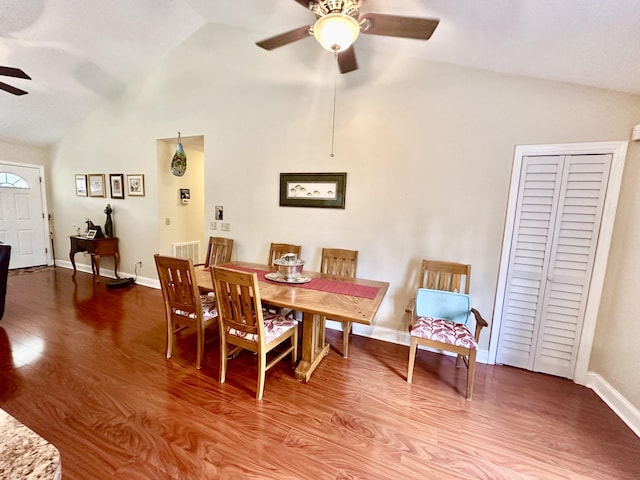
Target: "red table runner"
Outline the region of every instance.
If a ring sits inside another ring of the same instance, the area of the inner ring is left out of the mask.
[[[327,292],[359,297],[370,299],[374,299],[378,292],[378,287],[359,285],[348,282],[337,280],[321,278],[312,278],[311,282],[300,284],[282,282],[283,285],[294,286],[300,288],[304,288]],[[268,271],[230,264],[220,266],[252,273],[257,273],[259,281],[272,281],[265,278],[265,275]],[[273,283],[282,283],[273,281]]]

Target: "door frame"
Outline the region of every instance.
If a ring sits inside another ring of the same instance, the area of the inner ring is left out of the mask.
[[[38,169],[40,179],[41,207],[43,216],[42,221],[42,225],[46,248],[46,261],[48,266],[54,265],[53,252],[53,247],[51,241],[51,236],[46,186],[45,168],[43,165],[0,160],[0,169],[2,165],[7,165],[25,168],[34,168]]]
[[[506,289],[507,273],[515,223],[518,194],[523,158],[527,156],[558,155],[611,154],[612,160],[607,189],[589,289],[575,367],[572,380],[581,385],[586,385],[588,380],[588,370],[609,253],[628,146],[627,141],[515,146],[514,156],[504,231],[496,296],[493,313],[492,331],[488,361],[495,365]]]

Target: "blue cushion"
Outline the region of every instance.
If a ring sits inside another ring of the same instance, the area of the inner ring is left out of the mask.
[[[416,296],[416,308],[415,313],[417,317],[434,317],[448,320],[466,325],[470,312],[470,298],[467,294],[420,288]]]

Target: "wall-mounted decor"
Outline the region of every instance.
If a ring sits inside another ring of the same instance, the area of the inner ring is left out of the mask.
[[[87,188],[87,179],[86,175],[82,174],[76,174],[75,177],[75,187],[76,195],[78,196],[82,196],[86,197],[88,195]]]
[[[171,167],[172,174],[176,176],[183,176],[186,170],[187,166],[187,160],[181,140],[181,135],[178,131],[178,140],[176,150],[172,160]]]
[[[338,173],[280,173],[280,206],[306,207],[327,208],[345,208],[346,179],[347,173],[342,172]]]
[[[215,219],[218,220],[224,220],[223,206],[215,206]]]
[[[106,197],[105,182],[105,174],[88,174],[89,196],[94,197]]]
[[[180,194],[180,198],[181,202],[183,205],[187,205],[189,203],[190,199],[190,189],[188,188],[181,188],[179,192]]]
[[[109,174],[110,184],[110,194],[111,198],[118,199],[124,199],[124,174]]]
[[[133,174],[131,175],[127,175],[127,194],[130,196],[145,196],[144,183],[144,174]]]

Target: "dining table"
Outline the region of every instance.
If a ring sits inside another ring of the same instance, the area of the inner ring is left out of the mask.
[[[304,270],[305,283],[295,283],[287,282],[282,279],[276,280],[268,279],[266,275],[274,278],[275,266],[236,261],[221,266],[247,272],[255,272],[258,278],[260,295],[263,302],[270,306],[291,309],[302,314],[302,338],[301,359],[295,370],[295,377],[304,382],[308,382],[313,372],[329,351],[330,346],[325,342],[325,319],[351,322],[366,325],[372,324],[389,286],[387,282],[357,278],[349,278]],[[196,267],[196,280],[201,291],[213,291],[213,286],[210,268]]]

